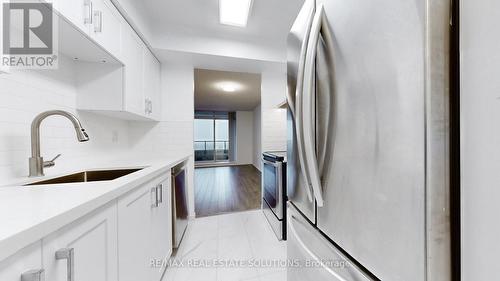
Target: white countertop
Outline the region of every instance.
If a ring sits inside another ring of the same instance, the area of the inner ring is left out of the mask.
[[[117,198],[131,190],[169,171],[173,166],[188,159],[190,155],[162,159],[135,161],[119,161],[119,165],[109,166],[90,167],[86,170],[107,168],[105,169],[144,167],[144,169],[111,181],[33,186],[14,185],[0,188],[0,261],[15,253],[19,250],[37,241],[53,232]],[[31,181],[26,177],[25,182]],[[38,181],[45,178],[37,178]]]

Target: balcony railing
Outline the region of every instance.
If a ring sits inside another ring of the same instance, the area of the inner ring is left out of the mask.
[[[195,161],[225,161],[229,160],[229,141],[195,141],[194,143],[195,157]]]

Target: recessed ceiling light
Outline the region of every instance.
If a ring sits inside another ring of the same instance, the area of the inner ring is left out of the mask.
[[[241,27],[245,27],[247,24],[250,11],[252,4],[252,0],[219,0],[219,18],[221,24],[229,25]]]
[[[222,85],[221,88],[223,91],[228,92],[235,92],[236,90],[236,88],[232,85]]]
[[[223,82],[218,82],[213,85],[216,87],[216,88],[225,92],[232,93],[240,90],[243,89],[243,85],[240,84],[240,83],[229,81],[221,81]]]

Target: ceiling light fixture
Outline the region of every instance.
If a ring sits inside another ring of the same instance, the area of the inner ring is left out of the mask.
[[[246,27],[248,19],[252,4],[253,0],[219,0],[219,18],[221,24],[229,25],[241,27]]]
[[[223,91],[228,92],[235,92],[236,90],[236,88],[232,85],[222,85],[221,88]]]
[[[214,84],[215,88],[216,88],[223,91],[223,92],[232,93],[243,89],[245,87],[239,83],[231,81],[222,81]]]

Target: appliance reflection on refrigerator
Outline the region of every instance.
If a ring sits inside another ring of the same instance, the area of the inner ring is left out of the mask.
[[[451,281],[448,181],[449,169],[447,112],[448,98],[446,89],[431,85],[446,85],[448,76],[446,43],[449,38],[449,25],[440,19],[449,17],[449,2],[445,1],[407,3],[399,0],[376,1],[306,0],[290,32],[288,39],[288,113],[287,191],[288,195],[288,256],[289,260],[316,261],[319,267],[288,267],[288,281],[322,280]],[[328,260],[338,261],[329,265]]]
[[[264,215],[271,226],[278,240],[287,240],[286,223],[286,213],[287,209],[286,204],[287,200],[286,187],[286,151],[274,151],[263,153],[262,158],[263,165],[262,180],[262,207]]]

